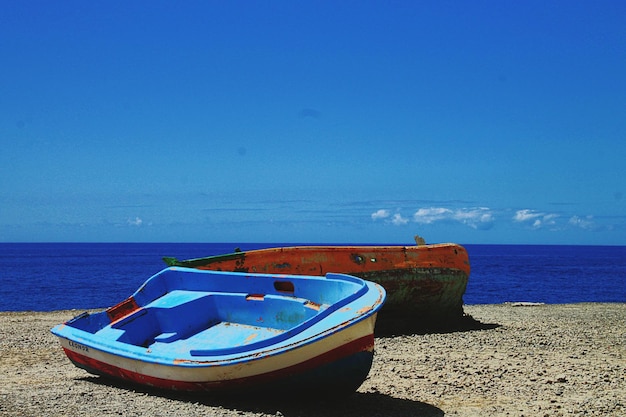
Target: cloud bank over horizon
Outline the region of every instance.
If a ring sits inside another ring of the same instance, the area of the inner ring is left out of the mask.
[[[491,229],[498,223],[506,223],[510,225],[519,226],[529,230],[538,230],[561,231],[572,228],[590,231],[607,230],[613,230],[619,228],[619,224],[600,225],[593,215],[582,215],[574,214],[566,215],[562,213],[541,211],[527,208],[514,210],[510,209],[497,210],[486,207],[474,207],[452,208],[436,206],[418,208],[411,216],[404,217],[400,212],[393,212],[388,209],[379,209],[372,213],[370,217],[375,222],[379,221],[397,226],[402,226],[412,223],[424,225],[432,225],[438,223],[461,224],[476,230],[486,231]]]
[[[484,207],[452,209],[441,207],[428,207],[424,208],[420,208],[412,214],[410,218],[404,217],[399,213],[392,214],[388,209],[380,209],[370,215],[373,221],[381,220],[396,225],[405,225],[411,222],[426,225],[441,222],[457,222],[468,226],[474,229],[487,230],[491,228],[495,220],[492,210]]]

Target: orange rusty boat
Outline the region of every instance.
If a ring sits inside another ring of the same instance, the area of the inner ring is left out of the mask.
[[[462,246],[453,243],[433,244],[424,244],[422,238],[416,237],[416,246],[304,246],[282,247],[244,251],[209,257],[185,260],[168,257],[163,258],[168,265],[210,270],[255,273],[321,276],[332,272],[353,275],[382,285],[387,292],[387,301],[380,314],[381,318],[400,318],[423,323],[444,323],[463,317],[463,298],[470,272],[468,252]]]

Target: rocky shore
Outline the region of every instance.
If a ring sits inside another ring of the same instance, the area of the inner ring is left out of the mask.
[[[0,312],[0,416],[200,416],[425,416],[626,416],[626,304],[579,304],[557,305],[504,304],[468,306],[463,308],[470,317],[465,326],[444,331],[400,332],[391,331],[377,336],[374,363],[368,378],[355,394],[337,403],[314,397],[310,402],[291,402],[279,393],[266,400],[247,400],[245,393],[236,399],[155,391],[108,381],[91,375],[75,367],[67,360],[49,328],[74,316],[81,311],[33,312]]]

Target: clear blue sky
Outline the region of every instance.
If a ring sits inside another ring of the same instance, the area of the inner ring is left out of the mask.
[[[0,23],[0,241],[46,241],[412,243],[414,234],[421,234],[429,242],[555,244],[626,244],[626,2],[620,1],[114,1],[25,1],[3,2]]]

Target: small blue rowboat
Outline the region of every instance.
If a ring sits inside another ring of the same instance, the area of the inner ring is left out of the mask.
[[[366,378],[372,365],[376,316],[386,297],[385,291],[380,285],[351,276],[339,274],[328,274],[324,277],[235,273],[170,267],[151,277],[130,297],[117,305],[96,313],[84,313],[51,329],[58,338],[68,358],[77,366],[93,374],[111,377],[158,388],[188,391],[218,391],[257,388],[308,392],[347,393],[355,391]]]

